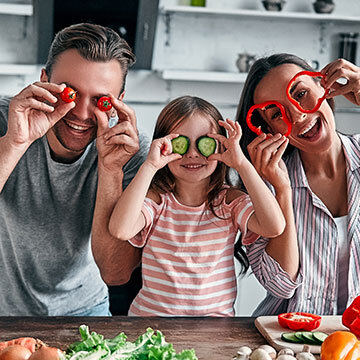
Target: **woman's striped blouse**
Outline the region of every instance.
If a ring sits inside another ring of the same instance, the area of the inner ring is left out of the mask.
[[[326,315],[337,314],[337,277],[339,273],[338,262],[338,231],[332,215],[320,199],[310,189],[300,158],[299,152],[295,150],[286,161],[292,188],[293,203],[300,255],[300,271],[297,280],[293,282],[276,261],[267,254],[265,250],[268,240],[261,238],[247,248],[247,252],[254,274],[267,291],[267,295],[254,312],[253,316],[276,314],[283,312],[300,311]],[[348,283],[348,305],[356,296],[360,295],[360,135],[347,136],[339,134],[346,158],[347,193],[348,197],[347,238],[349,242],[350,253]]]

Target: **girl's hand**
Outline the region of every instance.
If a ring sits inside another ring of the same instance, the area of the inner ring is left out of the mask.
[[[153,167],[156,171],[162,168],[172,161],[178,160],[182,158],[182,155],[176,153],[172,153],[172,145],[171,140],[177,137],[179,134],[170,134],[162,138],[156,139],[152,142],[146,162]]]
[[[273,185],[275,189],[278,189],[290,186],[290,182],[287,169],[282,158],[289,141],[288,139],[280,134],[270,135],[261,134],[250,143],[247,148],[253,165],[259,174]]]
[[[217,140],[225,149],[225,151],[221,153],[219,152],[213,154],[208,157],[208,160],[216,160],[221,161],[231,168],[237,169],[242,163],[246,159],[241,149],[239,144],[242,134],[241,128],[238,122],[235,122],[227,118],[226,121],[219,120],[219,125],[224,127],[227,131],[228,137],[218,134],[208,134],[208,136],[213,138]]]
[[[326,98],[332,98],[339,95],[342,95],[355,105],[360,105],[360,68],[348,61],[343,59],[337,59],[324,67],[321,71],[325,76],[325,79],[322,79],[321,84],[326,88],[331,88],[330,92]],[[346,84],[341,84],[336,81],[342,78],[347,80]]]

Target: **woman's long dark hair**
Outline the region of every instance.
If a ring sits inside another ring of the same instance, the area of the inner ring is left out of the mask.
[[[164,108],[159,115],[154,129],[153,140],[164,137],[169,134],[185,120],[195,114],[198,113],[207,117],[218,131],[222,135],[226,136],[226,130],[218,125],[218,120],[223,120],[222,116],[215,106],[200,98],[192,96],[183,96],[173,100],[168,104]],[[220,217],[216,212],[215,207],[220,204],[214,204],[214,200],[221,190],[224,189],[224,185],[231,185],[229,172],[229,168],[223,163],[219,161],[217,166],[210,178],[210,184],[207,196],[207,204],[214,215]],[[175,187],[175,180],[167,165],[165,167],[157,171],[149,187],[158,193],[169,193],[174,191]],[[234,255],[241,265],[241,273],[244,274],[249,267],[249,262],[240,241],[237,241],[234,248]]]
[[[237,110],[236,119],[241,125],[243,134],[240,141],[240,145],[246,157],[250,160],[247,147],[255,138],[257,135],[250,130],[246,123],[246,117],[250,107],[255,104],[253,98],[256,89],[261,80],[266,76],[271,69],[284,64],[293,64],[299,66],[301,69],[309,71],[315,71],[305,60],[295,55],[286,53],[280,53],[278,54],[274,54],[268,57],[261,58],[254,62],[249,72],[245,83]],[[252,119],[253,124],[256,126],[261,126],[262,129],[267,129],[268,125],[260,116],[256,116],[254,112]],[[288,145],[284,157],[288,156],[294,149],[291,145]],[[326,99],[333,111],[334,109],[334,99]]]

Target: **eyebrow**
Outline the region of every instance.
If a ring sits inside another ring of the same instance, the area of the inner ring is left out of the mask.
[[[300,82],[301,81],[298,82],[295,84],[294,85],[290,90],[290,94],[292,94],[296,89],[296,88]]]
[[[270,104],[268,105],[264,108],[264,112],[265,111],[274,107],[278,107],[274,104]]]

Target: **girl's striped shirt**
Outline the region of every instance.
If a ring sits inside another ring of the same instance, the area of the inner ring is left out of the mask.
[[[254,242],[259,236],[247,230],[247,223],[254,210],[249,196],[244,193],[229,204],[225,202],[225,190],[218,195],[224,198],[216,209],[221,218],[216,217],[205,207],[205,203],[197,207],[190,207],[179,203],[173,194],[162,194],[160,205],[146,197],[142,211],[146,221],[145,228],[134,238],[130,240],[131,244],[138,247],[144,247],[142,259],[143,286],[130,308],[129,315],[146,316],[233,316],[237,287],[234,264],[234,244],[239,229],[243,235],[243,243],[248,244]]]
[[[276,314],[283,312],[301,311],[325,315],[338,315],[337,305],[338,297],[338,283],[337,279],[339,272],[338,256],[339,252],[338,243],[338,230],[332,215],[317,195],[313,193],[308,183],[299,153],[296,149],[286,161],[292,188],[293,206],[297,231],[300,256],[300,271],[297,280],[293,282],[278,263],[266,253],[267,239],[261,238],[247,248],[247,253],[253,272],[267,291],[267,295],[254,312],[253,316]],[[339,134],[342,144],[346,160],[347,193],[348,203],[347,226],[347,239],[349,244],[350,254],[348,278],[348,293],[347,306],[356,296],[360,295],[360,135],[346,136]]]

